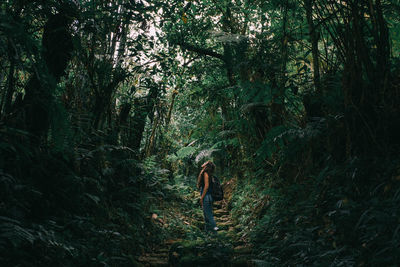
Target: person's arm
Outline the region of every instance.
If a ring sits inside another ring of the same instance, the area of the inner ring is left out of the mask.
[[[204,163],[203,163],[201,167],[203,168],[207,166],[205,165],[207,165],[212,161],[208,161]]]
[[[209,177],[207,172],[204,172],[204,187],[202,195],[200,201],[202,207],[203,205],[203,200],[208,190],[209,186]]]

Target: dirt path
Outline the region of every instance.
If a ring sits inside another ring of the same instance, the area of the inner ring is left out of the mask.
[[[217,235],[207,235],[203,234],[194,240],[183,239],[169,240],[165,242],[158,248],[151,252],[143,254],[138,261],[144,266],[235,266],[256,266],[251,248],[243,239],[242,241],[237,233],[238,228],[232,219],[226,203],[214,203],[214,217],[219,228]],[[200,230],[203,226],[203,218],[196,218],[201,221]]]

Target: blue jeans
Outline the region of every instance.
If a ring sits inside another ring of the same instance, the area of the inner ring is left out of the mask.
[[[216,227],[216,224],[214,220],[213,211],[213,200],[211,194],[206,194],[203,200],[203,211],[205,222],[205,231],[210,231],[215,232],[214,227]]]

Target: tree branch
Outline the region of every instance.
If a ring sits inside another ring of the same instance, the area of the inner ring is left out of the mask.
[[[223,55],[213,51],[212,50],[198,47],[185,43],[181,42],[183,43],[178,43],[178,45],[185,49],[189,51],[195,52],[202,55],[209,56],[220,59],[220,60],[225,61],[224,57]]]

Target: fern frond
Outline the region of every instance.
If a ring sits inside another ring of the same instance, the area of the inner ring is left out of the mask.
[[[200,153],[196,156],[195,161],[197,163],[199,163],[202,159],[211,157],[212,153],[213,153],[217,151],[219,151],[219,149],[207,149],[200,151]]]

